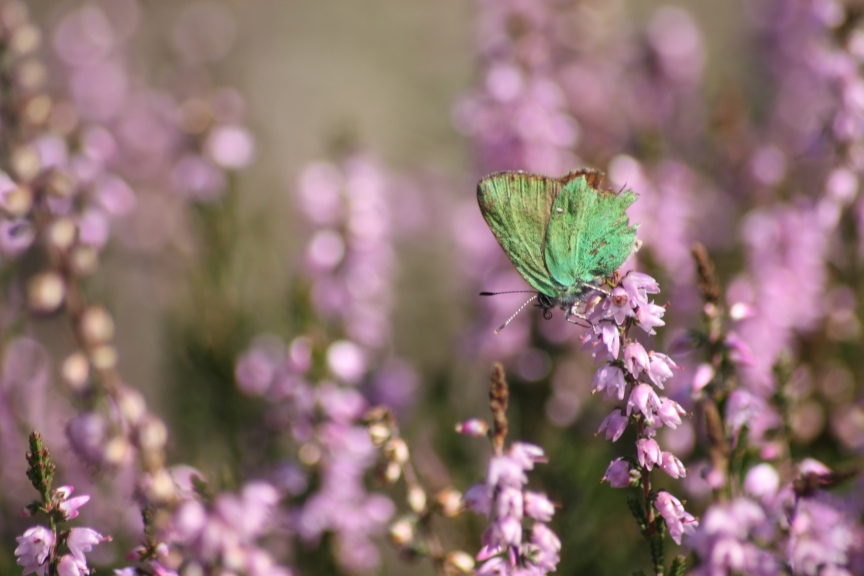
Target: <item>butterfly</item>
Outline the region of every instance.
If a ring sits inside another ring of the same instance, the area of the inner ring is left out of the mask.
[[[536,298],[546,318],[551,317],[551,310],[556,307],[563,309],[568,320],[573,316],[581,316],[575,308],[603,283],[603,279],[613,274],[638,247],[636,233],[638,225],[630,225],[625,211],[639,197],[629,189],[619,192],[599,189],[604,173],[590,168],[581,168],[556,179],[520,171],[508,171],[491,174],[480,180],[477,190],[478,201],[482,215],[504,251],[523,278],[539,293],[525,304]]]

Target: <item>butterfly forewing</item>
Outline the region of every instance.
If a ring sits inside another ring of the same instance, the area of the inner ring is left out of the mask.
[[[577,283],[590,282],[596,278],[610,275],[626,261],[632,251],[636,236],[636,226],[629,226],[626,210],[638,197],[630,190],[619,194],[609,190],[603,191],[596,188],[599,184],[599,179],[574,178],[564,186],[553,204],[545,236],[544,251],[544,262],[552,278],[563,286],[571,286]]]
[[[544,262],[543,243],[553,203],[563,187],[564,179],[556,179],[519,172],[499,172],[483,178],[478,185],[477,195],[480,208],[484,218],[501,246],[518,271],[531,286],[540,292],[554,297],[560,289],[549,275]]]

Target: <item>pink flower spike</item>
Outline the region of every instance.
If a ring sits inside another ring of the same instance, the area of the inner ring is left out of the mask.
[[[91,528],[81,527],[76,527],[71,529],[67,538],[67,545],[73,556],[86,565],[85,552],[90,552],[93,546],[111,540],[111,536],[104,536]]]
[[[89,501],[90,497],[89,495],[83,495],[62,501],[58,507],[64,514],[66,519],[72,519],[78,516],[78,509]]]
[[[628,417],[624,415],[620,409],[616,408],[603,420],[598,430],[598,434],[606,430],[606,439],[615,442],[619,439],[625,430],[629,421]]]
[[[637,303],[647,303],[647,294],[656,294],[660,292],[659,283],[652,277],[644,273],[636,272],[631,270],[621,281],[621,285],[627,292],[631,299]]]
[[[658,444],[653,438],[642,438],[637,441],[637,457],[639,462],[642,467],[652,470],[655,464],[660,464],[662,453]]]
[[[661,469],[673,478],[681,478],[686,477],[686,469],[681,461],[669,452],[661,452],[660,462],[658,464]]]
[[[625,488],[629,486],[631,481],[630,474],[630,469],[628,461],[619,457],[610,464],[601,481],[609,482],[610,486],[614,488]]]

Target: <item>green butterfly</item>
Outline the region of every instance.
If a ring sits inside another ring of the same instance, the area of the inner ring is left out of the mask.
[[[612,275],[638,247],[636,236],[637,225],[630,226],[625,210],[639,197],[629,189],[620,193],[598,189],[604,173],[588,168],[572,171],[558,179],[516,171],[499,172],[487,176],[479,182],[477,192],[479,206],[485,220],[501,246],[522,277],[539,293],[535,296],[546,318],[551,317],[551,309],[558,307],[566,311],[566,317],[581,316],[574,308],[600,285],[605,277]]]

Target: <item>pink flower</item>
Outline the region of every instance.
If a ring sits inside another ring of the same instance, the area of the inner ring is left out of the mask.
[[[627,292],[624,288],[616,287],[608,298],[604,302],[604,307],[602,314],[602,318],[612,318],[617,325],[621,325],[627,317],[633,317],[635,304],[628,296]]]
[[[648,334],[653,335],[657,333],[652,328],[659,326],[664,326],[665,323],[662,319],[666,311],[665,307],[657,305],[653,303],[640,304],[636,311],[637,325],[641,328]]]
[[[698,522],[695,517],[685,511],[680,501],[665,490],[661,490],[655,498],[654,505],[666,522],[670,535],[675,542],[680,545],[682,537],[684,533],[693,533],[698,525]]]
[[[76,527],[71,529],[67,538],[67,545],[73,556],[86,566],[85,552],[90,552],[93,546],[100,543],[111,540],[111,538],[104,536],[92,529],[84,527]]]
[[[655,294],[660,292],[659,284],[655,279],[648,275],[640,272],[631,271],[621,280],[621,285],[626,291],[629,297],[636,303],[647,303],[647,294]]]
[[[554,514],[554,505],[545,494],[532,491],[526,491],[524,497],[524,514],[541,522],[549,522]]]
[[[48,567],[45,563],[54,544],[54,533],[44,526],[34,526],[25,531],[23,535],[15,538],[19,544],[13,553],[18,557],[17,564],[24,567],[23,576],[33,572],[39,576],[44,576]]]
[[[620,351],[620,336],[618,330],[615,325],[609,322],[599,322],[592,325],[592,330],[584,334],[581,338],[583,350],[590,350],[593,359],[597,362],[617,359]]]
[[[598,434],[601,432],[606,431],[606,439],[614,442],[618,440],[625,430],[629,421],[628,417],[624,415],[620,409],[616,408],[603,420],[598,430]]]
[[[658,388],[663,389],[663,383],[673,376],[672,369],[677,367],[674,361],[666,355],[661,353],[652,352],[648,355],[650,356],[650,365],[646,372],[651,380]]]
[[[637,455],[640,465],[650,470],[653,469],[653,466],[660,463],[662,453],[658,444],[653,438],[641,438],[636,442],[637,446]]]
[[[59,509],[64,512],[65,517],[67,520],[75,518],[79,515],[78,509],[90,500],[90,495],[82,495],[64,501],[59,504]]]
[[[606,364],[597,371],[592,381],[592,389],[594,393],[605,390],[605,398],[610,399],[616,397],[620,400],[623,400],[626,387],[626,383],[623,372],[617,366]]]
[[[631,393],[627,403],[626,413],[628,416],[632,413],[634,408],[639,412],[641,412],[649,425],[653,425],[655,413],[660,410],[661,406],[660,398],[650,385],[642,383],[634,387]]]
[[[67,553],[66,555],[62,556],[57,566],[57,572],[59,576],[89,576],[90,571],[86,563],[83,559],[79,559]]]
[[[602,480],[609,482],[610,486],[616,488],[625,488],[629,486],[631,480],[629,463],[624,459],[619,457],[610,464]]]
[[[665,397],[661,397],[660,400],[660,407],[657,412],[657,416],[662,424],[672,429],[676,429],[682,422],[681,417],[679,417],[687,412],[676,402]]]
[[[624,361],[627,369],[634,377],[638,377],[640,372],[649,370],[650,363],[649,357],[643,346],[639,343],[634,341],[626,345],[624,352]]]
[[[663,451],[660,456],[659,467],[670,476],[673,478],[679,478],[686,477],[686,469],[681,461],[671,453]]]

